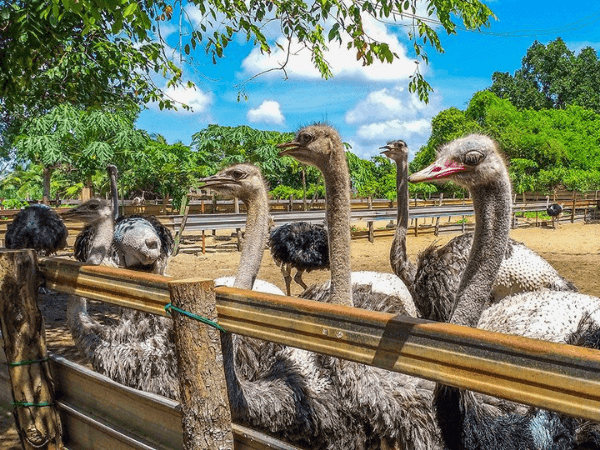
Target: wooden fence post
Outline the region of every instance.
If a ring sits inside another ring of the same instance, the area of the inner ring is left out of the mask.
[[[220,331],[210,326],[176,311],[172,311],[177,359],[185,450],[218,450],[233,449],[233,437],[230,411],[221,348]],[[189,279],[168,282],[172,306],[193,313],[214,321],[217,317],[214,284],[212,280],[202,279]]]
[[[374,225],[373,221],[369,221],[368,224],[368,239],[370,243],[373,243],[374,241]]]
[[[577,194],[575,190],[573,193],[572,210],[571,219],[571,223],[574,223],[575,216],[576,210],[576,204]]]
[[[3,250],[0,254],[0,275],[1,281],[0,308],[2,332],[6,358],[9,363],[9,371],[15,408],[13,414],[24,450],[43,449],[63,449],[61,424],[55,403],[54,389],[47,355],[43,319],[37,303],[38,281],[39,281],[36,254],[31,250],[21,250],[17,251]]]

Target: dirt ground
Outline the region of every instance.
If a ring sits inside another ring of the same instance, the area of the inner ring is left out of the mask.
[[[575,223],[561,226],[556,229],[548,228],[522,228],[511,231],[511,238],[523,242],[551,263],[561,275],[573,282],[584,293],[600,297],[600,224]],[[167,273],[174,278],[200,277],[213,278],[233,274],[239,262],[240,253],[236,252],[216,252],[218,253],[196,254],[181,253],[170,260]],[[50,351],[62,354],[79,362],[84,362],[74,346],[65,324],[66,306],[63,295],[47,295],[42,297],[40,306],[45,317],[48,345]],[[390,272],[389,251],[392,237],[377,237],[374,243],[370,243],[365,239],[352,241],[352,269]],[[0,408],[0,449],[6,450],[20,449],[11,413],[6,409]],[[408,235],[407,248],[410,257],[414,259],[420,250],[435,242],[442,245],[456,235],[448,234],[437,237],[429,234],[416,237]],[[277,285],[283,290],[285,287],[280,270],[274,263],[268,251],[265,251],[259,277]],[[328,271],[315,271],[304,275],[303,279],[308,284],[326,280],[329,276]],[[99,304],[94,304],[94,311],[98,314],[110,312],[110,308]],[[303,289],[292,281],[292,295],[300,293]]]

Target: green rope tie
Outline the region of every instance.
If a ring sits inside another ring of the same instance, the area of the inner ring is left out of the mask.
[[[174,306],[169,302],[164,308],[166,312],[170,315],[170,310],[173,310],[206,324],[215,328],[222,332],[226,333],[225,329],[215,322],[206,318],[190,312],[186,311]]]
[[[6,364],[10,367],[15,367],[19,366],[28,365],[39,363],[41,363],[49,360],[48,356],[46,358],[34,360],[30,360],[14,362],[7,362]]]
[[[54,402],[44,402],[36,403],[30,402],[14,401],[16,402],[12,402],[12,405],[16,407],[45,407],[52,406]]]

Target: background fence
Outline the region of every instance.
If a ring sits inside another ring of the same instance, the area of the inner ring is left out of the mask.
[[[213,236],[219,230],[235,231],[237,238],[236,248],[240,248],[241,231],[245,225],[245,205],[236,199],[218,199],[213,196],[195,200],[198,196],[191,195],[188,202],[183,202],[184,214],[164,214],[166,208],[158,200],[156,204],[132,205],[131,201],[122,202],[121,210],[123,214],[157,215],[161,222],[177,234],[178,240],[185,240],[187,244],[182,251],[206,251],[206,232],[210,231]],[[549,196],[534,193],[523,195],[514,195],[513,212],[513,228],[524,226],[554,226],[561,223],[600,219],[600,191],[583,193],[573,192],[559,192]],[[467,219],[474,215],[471,200],[446,198],[441,194],[423,199],[411,199],[409,209],[411,231],[415,235],[430,233],[434,234],[471,231],[475,225]],[[394,236],[393,222],[397,216],[396,202],[383,199],[352,199],[351,221],[353,228],[352,235],[354,239],[368,239],[372,242],[377,237]],[[275,225],[298,221],[305,221],[313,223],[325,223],[325,204],[323,199],[308,202],[306,210],[302,200],[271,200],[271,212]],[[5,220],[0,221],[0,244],[3,245],[6,228],[18,210],[2,210],[0,214]],[[563,212],[558,218],[550,220],[544,214],[549,203],[560,203],[563,207]],[[76,236],[84,226],[79,223],[67,223],[69,234],[68,244],[73,245]]]

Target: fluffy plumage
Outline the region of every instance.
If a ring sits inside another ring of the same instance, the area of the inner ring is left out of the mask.
[[[62,220],[54,210],[47,206],[42,204],[36,204],[22,210],[16,214],[13,220],[7,227],[7,231],[5,237],[5,247],[11,249],[21,249],[28,248],[33,249],[40,254],[45,256],[50,255],[64,248],[67,243],[68,231]]]
[[[327,225],[332,275],[329,283],[308,288],[301,297],[338,304],[349,304],[356,307],[403,314],[416,312],[410,294],[400,279],[392,274],[382,283],[380,277],[387,275],[370,272],[350,272],[350,254],[349,179],[344,150],[339,134],[332,128],[321,124],[301,129],[294,140],[279,147],[285,149],[281,154],[292,156],[304,163],[314,165],[322,171],[326,181],[327,203]],[[433,383],[405,375],[330,357],[315,355],[314,359],[328,386],[334,388],[353,421],[363,426],[367,437],[363,448],[374,449],[386,448],[414,450],[440,449],[439,433],[436,426],[431,404]],[[393,297],[376,291],[381,287],[388,290],[394,282],[402,285],[403,297]],[[347,448],[341,445],[336,448]]]
[[[314,225],[307,222],[296,222],[285,224],[272,230],[269,239],[269,245],[272,257],[277,265],[281,267],[281,271],[286,285],[286,293],[290,296],[291,272],[292,268],[296,269],[294,280],[306,290],[307,286],[302,279],[303,272],[309,272],[313,270],[329,269],[329,255],[326,229],[321,225]]]
[[[561,205],[557,204],[552,204],[547,207],[547,214],[551,217],[555,217],[559,216],[563,209]]]
[[[466,267],[473,239],[473,233],[467,233],[457,236],[441,247],[433,244],[419,254],[416,266],[409,260],[406,251],[406,240],[408,221],[408,157],[409,151],[406,142],[400,140],[390,142],[383,147],[385,155],[397,163],[397,186],[398,208],[397,225],[394,239],[390,252],[390,262],[394,273],[404,281],[409,289],[421,317],[438,321],[448,321],[462,275]],[[548,262],[524,245],[509,238],[505,255],[493,286],[490,302],[498,301],[505,296],[520,292],[528,292],[543,289],[576,292],[575,286],[563,278]]]
[[[156,273],[164,273],[168,259],[172,253],[174,246],[174,241],[171,231],[153,216],[133,216],[120,216],[114,225],[113,242],[103,264],[118,267],[126,267],[130,269]],[[84,262],[88,260],[99,228],[93,223],[88,225],[78,234],[74,247],[74,255],[77,260]]]
[[[430,320],[447,321],[460,283],[461,277],[466,267],[474,233],[465,233],[454,238],[442,247],[433,244],[419,254],[414,286],[413,298],[421,316]],[[506,251],[491,292],[490,303],[496,302],[509,295],[521,292],[530,292],[542,289],[548,289],[556,291],[577,292],[577,288],[570,282],[564,278],[544,259],[523,244],[509,238]]]
[[[327,236],[324,226],[320,225],[316,225],[306,222],[295,222],[293,223],[287,223],[276,228],[270,233],[269,243],[271,254],[275,261],[289,263],[298,270],[309,271],[317,269],[324,269],[329,267],[329,262]]]
[[[600,300],[575,293],[544,290],[512,295],[487,308],[494,281],[505,257],[510,227],[511,195],[510,181],[506,167],[494,141],[482,135],[472,135],[452,142],[441,148],[433,165],[409,177],[409,181],[452,180],[470,189],[473,198],[476,217],[475,236],[457,293],[456,301],[449,318],[452,323],[512,334],[561,342],[576,329],[582,316],[599,314]],[[527,450],[571,449],[574,441],[574,420],[547,411],[533,410],[526,414],[503,414],[483,406],[471,393],[452,387],[437,385],[434,397],[437,417],[448,450],[482,450],[492,448]]]

